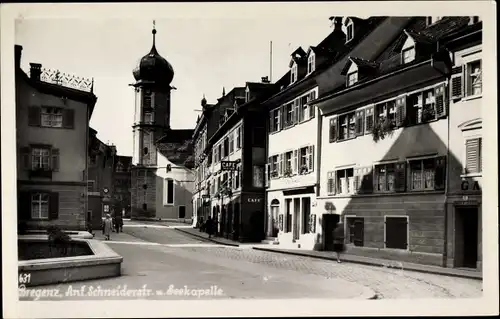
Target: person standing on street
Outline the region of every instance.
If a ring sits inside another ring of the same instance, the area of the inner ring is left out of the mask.
[[[117,214],[117,216],[115,218],[116,228],[116,232],[118,233],[123,232],[123,219],[121,215],[122,214]]]
[[[113,222],[110,214],[107,214],[103,224],[103,233],[105,237],[105,240],[110,240],[110,234],[112,231],[113,226]]]
[[[213,225],[213,219],[209,216],[205,224],[206,232],[208,233],[209,237],[210,238],[211,238],[213,231],[214,226]]]
[[[344,241],[345,240],[344,225],[342,222],[339,222],[334,230],[333,235],[334,242],[333,243],[333,249],[336,253],[338,263],[341,263],[340,256],[345,250],[345,246]]]

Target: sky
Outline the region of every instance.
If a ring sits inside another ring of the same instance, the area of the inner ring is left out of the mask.
[[[172,64],[175,74],[172,83],[177,89],[172,92],[171,128],[194,128],[201,107],[200,102],[204,93],[209,103],[214,103],[221,95],[224,86],[226,93],[236,86],[244,86],[246,81],[260,81],[262,76],[270,76],[270,41],[273,41],[273,81],[277,80],[287,72],[291,53],[300,45],[307,51],[309,45],[316,45],[332,31],[329,11],[320,10],[304,18],[271,16],[259,18],[155,18],[157,32],[156,45],[158,52]],[[152,45],[152,30],[154,17],[150,19],[42,19],[34,18],[17,20],[15,26],[15,43],[23,46],[21,66],[25,71],[29,71],[29,63],[41,63],[43,68],[54,69],[81,77],[94,78],[94,91],[98,100],[89,125],[96,130],[102,142],[116,144],[119,155],[132,155],[132,128],[134,113],[134,93],[129,84],[134,82],[132,72],[141,57],[148,53]]]

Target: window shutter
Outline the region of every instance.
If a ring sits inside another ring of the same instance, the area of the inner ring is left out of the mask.
[[[366,119],[366,124],[365,133],[371,133],[373,129],[374,123],[374,107],[370,107],[370,108],[365,109]]]
[[[395,164],[395,183],[394,188],[396,192],[404,192],[406,189],[406,162],[400,162]]]
[[[301,103],[300,99],[296,99],[292,105],[292,106],[294,109],[293,115],[292,120],[293,118],[293,123],[291,124],[297,123],[299,120],[299,115],[303,112],[300,112]]]
[[[274,111],[271,111],[268,118],[269,118],[269,131],[270,133],[274,132],[274,126],[273,128],[274,122],[274,116],[273,118]]]
[[[28,108],[28,125],[31,126],[40,126],[41,124],[41,107],[31,106],[29,107]]]
[[[309,233],[315,233],[316,231],[316,214],[311,214],[309,217],[309,222],[310,224],[309,229]]]
[[[362,174],[363,174],[361,179],[360,192],[365,193],[372,193],[373,191],[373,168],[372,166],[368,166],[361,169]]]
[[[309,161],[308,166],[308,173],[309,173],[313,172],[314,166],[314,145],[312,145],[308,147],[308,157]]]
[[[332,171],[327,173],[327,194],[329,195],[333,195],[336,193],[335,182],[335,171]]]
[[[59,166],[60,160],[59,162],[60,157],[59,153],[59,149],[52,149],[51,152],[51,167],[53,171],[59,171]]]
[[[20,151],[21,158],[22,164],[22,168],[25,170],[29,170],[31,167],[31,151],[30,147],[22,147]]]
[[[295,176],[298,172],[298,150],[294,150],[293,153],[293,173]]]
[[[396,126],[399,127],[404,126],[406,123],[407,112],[406,111],[406,96],[404,96],[396,99]]]
[[[435,88],[434,92],[435,96],[435,111],[436,117],[437,119],[445,117],[447,114],[447,109],[445,91],[445,84],[442,84]]]
[[[284,172],[284,158],[283,154],[279,154],[278,161],[279,168],[278,172],[279,176],[282,176]]]
[[[311,104],[309,104],[308,109],[309,113],[309,117],[310,119],[315,117],[315,106]],[[311,92],[314,93],[316,92]]]
[[[463,97],[464,86],[463,75],[463,66],[459,66],[452,69],[451,82],[451,99],[455,100],[459,99]]]
[[[279,126],[278,130],[281,130],[285,128],[286,114],[286,108],[283,104],[279,109],[280,115],[280,128]]]
[[[480,141],[479,137],[474,139],[470,139],[466,141],[466,165],[467,173],[476,173],[480,172],[479,168],[480,168],[479,160],[480,152],[479,154],[480,146]]]
[[[49,219],[51,220],[58,219],[59,207],[59,194],[56,192],[52,192],[51,194],[50,192],[49,207]]]
[[[357,168],[355,168],[353,173],[353,182],[354,192],[356,195],[359,191],[360,185],[361,187],[360,182],[362,178],[361,169]]]
[[[269,187],[270,173],[270,166],[269,164],[265,164],[265,187]],[[236,188],[235,186],[234,188]]]
[[[356,135],[359,136],[363,135],[364,133],[364,124],[365,110],[361,110],[356,112]]]
[[[74,127],[74,110],[72,109],[63,109],[63,115],[62,113],[63,118],[62,123],[63,127],[66,128],[73,129]]]
[[[300,98],[302,99],[297,99],[296,101],[298,104],[297,113],[296,111],[297,122],[301,122],[305,120],[304,116],[303,107],[306,103],[303,103],[306,101],[302,100],[305,98]]]
[[[330,119],[330,128],[329,126],[330,133],[329,142],[331,143],[337,141],[338,136],[337,131],[337,117],[335,116]]]
[[[21,220],[27,220],[31,218],[31,193],[28,191],[20,191],[18,194],[18,204],[17,208],[18,216],[18,222]]]
[[[440,157],[435,158],[435,172],[434,179],[435,177],[434,184],[435,190],[443,190],[445,189],[446,181],[446,159],[445,155]]]

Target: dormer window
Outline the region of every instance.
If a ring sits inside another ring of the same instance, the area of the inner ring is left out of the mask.
[[[245,96],[245,102],[251,101],[250,100],[250,92],[247,88]]]
[[[307,74],[308,74],[312,73],[315,69],[315,56],[312,52],[308,58],[308,67]]]
[[[354,36],[354,25],[351,19],[348,19],[347,23],[346,21],[346,42],[348,42],[352,40]]]
[[[293,83],[297,81],[297,65],[295,62],[292,66],[291,71],[291,83]]]
[[[347,86],[349,87],[357,83],[358,79],[358,71],[356,71],[349,73],[347,76]]]
[[[402,60],[403,64],[406,64],[411,62],[415,60],[415,56],[416,52],[415,53],[415,48],[414,46],[403,50],[402,53]]]

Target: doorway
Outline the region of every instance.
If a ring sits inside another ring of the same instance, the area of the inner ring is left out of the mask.
[[[456,207],[456,214],[455,237],[456,244],[455,254],[455,267],[477,268],[478,254],[478,207]]]
[[[293,240],[298,240],[300,235],[300,220],[301,202],[300,198],[295,198],[294,201],[293,220]]]
[[[323,243],[323,250],[328,251],[333,251],[333,233],[335,228],[337,224],[340,220],[340,215],[334,214],[323,214],[322,217],[322,221]]]

